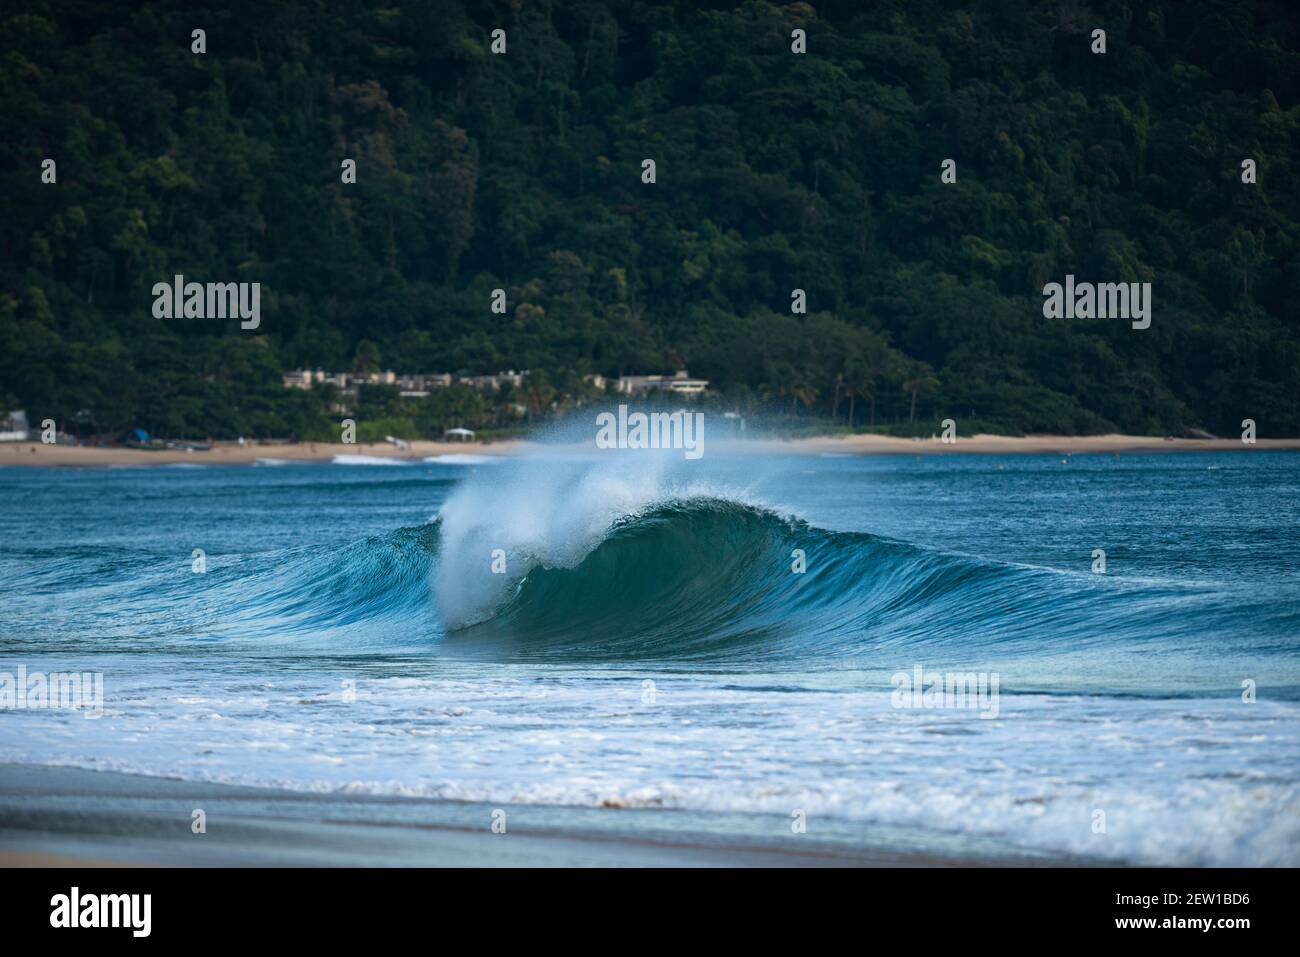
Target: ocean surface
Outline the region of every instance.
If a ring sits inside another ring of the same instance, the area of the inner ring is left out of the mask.
[[[1267,452],[1076,455],[851,456],[738,453],[719,445],[695,462],[678,452],[545,450],[508,460],[466,455],[402,462],[342,456],[332,464],[85,469],[0,468],[0,672],[102,672],[103,714],[35,707],[0,711],[0,762],[75,767],[297,790],[604,809],[634,829],[652,808],[720,818],[750,835],[806,833],[964,854],[1034,854],[1153,864],[1300,865],[1300,453]],[[917,673],[981,675],[984,698],[930,700],[902,691]]]

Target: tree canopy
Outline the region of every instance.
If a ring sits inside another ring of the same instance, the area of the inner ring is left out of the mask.
[[[1291,0],[1205,0],[780,2],[680,0],[295,0],[222,3],[17,0],[0,17],[0,250],[0,401],[64,423],[88,409],[101,429],[146,425],[163,434],[316,436],[327,424],[325,396],[282,388],[283,369],[369,366],[402,372],[532,370],[527,395],[511,399],[542,415],[581,394],[583,375],[690,371],[733,407],[870,427],[954,417],[1005,431],[1169,433],[1196,427],[1229,434],[1251,417],[1262,435],[1300,434],[1300,26]],[[1070,274],[1092,282],[1152,282],[1152,326],[1139,332],[1122,320],[1043,318],[1042,285]],[[243,332],[236,321],[154,318],[152,284],[186,280],[262,283],[261,328]],[[367,401],[367,409],[425,431],[494,419],[491,403],[460,395],[423,406]],[[489,310],[494,288],[507,291],[505,315]],[[806,291],[807,314],[791,313],[793,289]],[[1242,160],[1255,160],[1258,182],[1242,183]],[[1106,53],[1092,53],[1092,30],[1106,30]],[[41,183],[44,159],[56,160],[57,182]],[[807,53],[791,52],[793,30],[806,31]],[[490,52],[494,29],[505,30],[506,53]],[[940,181],[943,160],[955,160],[956,183]],[[206,53],[191,51],[193,30],[206,31]],[[343,160],[356,161],[356,183],[342,182]],[[645,158],[655,160],[656,182],[642,182]]]

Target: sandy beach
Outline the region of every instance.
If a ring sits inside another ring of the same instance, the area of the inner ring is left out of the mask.
[[[417,461],[447,455],[511,456],[536,444],[523,440],[495,442],[441,442],[416,440],[403,450],[389,443],[353,444],[302,443],[270,444],[219,442],[208,452],[150,451],[121,447],[46,445],[39,443],[0,443],[0,466],[89,467],[171,465],[183,464],[228,465],[328,462],[341,455]],[[865,434],[846,436],[820,436],[785,440],[768,438],[724,443],[729,452],[837,454],[1060,454],[1207,451],[1300,450],[1300,438],[1261,439],[1249,446],[1236,439],[1188,439],[1112,434],[1088,436],[1032,435],[1028,436],[974,435],[947,445],[936,436],[921,439]]]
[[[527,443],[517,441],[491,442],[454,442],[412,441],[405,450],[388,443],[355,444],[329,443],[280,443],[272,444],[217,442],[210,451],[160,450],[156,451],[117,447],[46,445],[39,443],[0,443],[0,466],[91,467],[193,464],[216,465],[254,465],[260,460],[272,464],[288,462],[296,463],[329,462],[336,456],[365,456],[417,461],[442,455],[507,455],[515,453]]]
[[[646,867],[1045,866],[1090,863],[1038,855],[979,856],[878,849],[830,836],[792,835],[785,815],[771,815],[769,836],[755,837],[753,816],[692,813],[662,809],[622,809],[488,804],[341,793],[310,793],[232,786],[63,767],[0,764],[0,867],[123,866],[237,866]],[[195,833],[192,824],[196,808],[205,813],[206,833]],[[506,832],[492,832],[493,814],[505,812]]]

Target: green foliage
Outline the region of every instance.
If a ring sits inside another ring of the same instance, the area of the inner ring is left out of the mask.
[[[251,2],[224,4],[17,1],[0,14],[0,251],[0,394],[64,423],[86,408],[103,431],[138,425],[163,435],[328,437],[337,433],[336,396],[281,388],[283,369],[535,372],[517,396],[440,389],[425,400],[367,391],[356,410],[361,434],[434,435],[450,425],[508,428],[592,397],[582,376],[691,370],[736,409],[927,434],[947,415],[1009,431],[1235,431],[1250,416],[1264,434],[1300,434],[1300,57],[1290,0],[1152,0],[1020,5],[997,0],[791,3],[654,0]],[[1152,281],[1153,326],[1138,333],[1121,320],[1043,320],[1041,287],[1070,273],[1089,281]],[[261,281],[263,324],[253,335],[233,321],[153,318],[151,286],[180,272],[193,281]],[[508,55],[487,53],[492,28],[508,31]],[[789,313],[791,289],[807,290],[809,315]],[[1104,57],[1087,50],[1094,25],[1109,33]],[[39,183],[43,158],[58,161],[58,185]],[[507,289],[508,315],[488,311],[493,288]],[[208,53],[190,53],[190,30],[207,29]],[[1257,160],[1259,183],[1241,184],[1242,158]],[[808,54],[789,52],[794,27],[808,31]],[[655,158],[659,182],[641,183],[640,161]],[[943,159],[957,160],[957,184],[939,182]],[[357,161],[357,183],[340,182],[342,159]]]

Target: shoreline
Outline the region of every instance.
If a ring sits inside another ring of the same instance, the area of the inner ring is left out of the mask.
[[[1300,438],[1258,439],[1254,445],[1246,445],[1239,439],[1205,439],[1169,438],[1112,433],[1086,436],[1038,435],[1012,436],[981,434],[959,438],[953,444],[945,444],[936,435],[921,440],[871,434],[805,437],[786,441],[769,440],[767,444],[820,453],[868,454],[1065,454],[1114,453],[1264,451],[1300,450]]]
[[[307,792],[191,781],[75,767],[0,763],[0,867],[110,866],[253,867],[295,866],[512,867],[817,867],[1120,866],[1124,863],[1014,851],[988,853],[968,848],[942,852],[910,847],[891,849],[870,825],[860,825],[838,840],[791,833],[786,815],[740,815],[659,808],[629,809],[483,803],[336,792]],[[192,832],[195,808],[204,810],[206,833]],[[494,834],[491,822],[504,811],[507,831]]]
[[[82,467],[196,465],[255,465],[260,461],[266,464],[318,464],[331,462],[336,456],[348,456],[390,459],[396,462],[417,463],[429,458],[452,455],[505,456],[516,454],[529,443],[518,440],[495,442],[447,442],[415,440],[404,450],[386,442],[361,444],[324,443],[246,444],[242,446],[235,442],[216,442],[210,451],[160,450],[156,451],[119,447],[48,445],[30,442],[0,443],[0,466]]]
[[[350,444],[326,443],[244,444],[218,441],[209,452],[173,450],[152,451],[128,448],[55,445],[27,442],[0,442],[0,467],[19,466],[88,468],[205,465],[306,464],[330,463],[337,456],[353,456],[413,463],[444,456],[468,455],[509,457],[541,445],[530,440],[516,439],[501,441],[447,442],[415,439],[405,451],[389,443]],[[1029,435],[1025,436],[974,435],[946,445],[936,436],[918,439],[862,434],[718,441],[728,452],[867,455],[1040,454],[1139,453],[1197,451],[1259,451],[1300,450],[1300,438],[1260,439],[1249,447],[1237,439],[1175,439],[1117,434],[1086,436]]]

